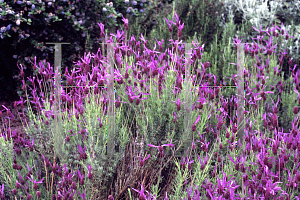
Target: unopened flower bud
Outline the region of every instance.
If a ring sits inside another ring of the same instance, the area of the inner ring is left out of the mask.
[[[38,188],[37,184],[35,182],[33,186],[34,190],[37,190]]]
[[[81,179],[80,181],[80,185],[84,185],[84,179]]]
[[[214,133],[214,137],[216,140],[217,136],[217,133],[215,131]]]
[[[229,138],[230,136],[229,132],[227,132],[225,136],[227,137],[225,138]]]
[[[11,113],[11,112],[8,108],[7,113],[8,117]]]
[[[128,99],[130,103],[133,103],[133,100],[130,95],[128,95]]]
[[[219,147],[222,151],[223,147],[223,145],[224,144],[220,143]]]
[[[136,105],[139,105],[140,101],[139,99],[136,99]]]
[[[40,191],[37,191],[36,194],[39,199],[41,196],[41,195]]]
[[[194,132],[196,129],[196,125],[194,123],[192,126],[192,131]]]
[[[235,125],[233,125],[233,133],[236,133],[237,131],[237,126]]]
[[[141,159],[139,164],[141,168],[142,167],[144,166],[144,161],[142,160]]]
[[[16,189],[19,189],[21,185],[20,184],[19,182],[16,182]]]
[[[74,182],[72,182],[72,189],[76,190],[77,188],[76,183]]]
[[[236,164],[235,165],[235,170],[237,170],[238,172],[239,168],[239,163],[238,163]]]
[[[299,111],[297,106],[296,105],[293,109],[293,113],[295,114],[299,113],[297,112]]]
[[[120,106],[120,102],[118,101],[116,101],[116,107],[119,108]]]
[[[177,110],[180,111],[181,109],[181,105],[177,105]]]
[[[212,177],[215,177],[216,173],[214,172],[212,172]]]
[[[31,200],[32,196],[31,194],[27,194],[27,200]]]
[[[188,165],[188,170],[190,171],[192,167],[190,163]]]
[[[12,191],[15,196],[17,194],[17,190],[15,189],[12,190]]]
[[[210,63],[209,62],[205,62],[204,66],[205,68],[205,69],[209,67],[210,65]]]
[[[13,169],[18,169],[18,165],[14,163],[13,164]]]
[[[215,152],[214,155],[217,159],[218,156],[218,152]]]

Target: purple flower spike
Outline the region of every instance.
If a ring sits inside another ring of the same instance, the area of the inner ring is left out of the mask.
[[[202,150],[203,148],[207,154],[208,150],[208,147],[210,143],[209,141],[208,144],[205,137],[205,140],[203,142],[198,140],[196,141],[202,144],[201,146]],[[200,137],[202,137],[200,133],[199,132]]]
[[[114,200],[114,197],[111,195],[109,195],[108,198],[108,200]]]
[[[81,146],[79,145],[78,144],[78,149],[79,153],[84,153],[84,152]]]
[[[50,167],[51,165],[52,171],[55,175],[56,173],[56,169],[58,165],[55,163],[54,163],[52,167],[52,165],[49,161]]]
[[[147,44],[147,42],[147,41],[149,41],[144,38],[142,32],[141,34],[141,39],[144,43],[145,47]]]
[[[180,111],[181,107],[180,97],[179,99],[178,97],[176,102],[174,101],[171,102],[176,103],[177,107],[177,111]]]
[[[175,13],[176,26],[179,27],[180,21],[178,16],[176,12]]]
[[[165,144],[161,146],[170,146],[172,149],[174,145],[173,143],[172,145],[172,141],[170,144]]]
[[[122,20],[124,23],[125,30],[129,30],[128,19],[124,18],[123,15],[124,14],[121,14],[123,19]]]
[[[35,88],[34,81],[36,77],[35,78],[34,76],[32,80],[31,77],[32,76],[28,77],[27,78]]]
[[[191,199],[192,191],[192,186],[189,187],[191,188],[187,188],[187,191],[188,199]]]
[[[89,171],[88,176],[89,179],[91,180],[93,176],[93,174],[91,172],[91,166],[89,166],[89,163],[87,166]]]
[[[173,112],[174,119],[174,123],[177,123],[177,120],[179,116],[176,116],[176,112]]]
[[[140,162],[140,166],[143,167],[144,165],[144,161],[146,161],[150,156],[150,154],[148,154],[148,156],[144,159],[142,160],[140,156],[139,155]]]
[[[236,47],[240,44],[242,40],[240,38],[239,40],[237,35],[237,37],[238,38],[233,38],[234,43],[236,46]]]
[[[28,143],[29,144],[24,146],[30,147],[29,148],[32,153],[33,149],[34,141],[32,137],[32,142],[31,144],[29,139]]]
[[[266,31],[262,30],[262,26],[261,25],[259,30],[257,29],[253,26],[252,27],[253,29],[259,32],[259,35],[262,36],[264,31],[266,33],[269,35],[270,34]]]
[[[170,141],[171,143],[169,144],[165,144],[160,146],[156,146],[151,144],[148,144],[149,147],[153,147],[158,148],[159,152],[161,153],[161,157],[165,156],[164,155],[163,148],[165,146],[170,146],[171,148],[175,145],[173,143],[172,145],[172,140]]]
[[[192,131],[195,131],[196,129],[196,125],[199,121],[200,119],[200,115],[199,115],[196,120],[192,126]]]
[[[132,35],[130,40],[130,44],[132,47],[134,41],[135,43],[136,41],[134,35]]]
[[[22,110],[24,107],[24,103],[28,101],[26,99],[24,102],[22,97],[20,97],[20,101],[16,101],[17,105],[21,104],[21,105]]]
[[[289,30],[287,30],[285,34],[282,34],[285,36],[285,40],[288,40],[289,38],[293,38],[295,37],[288,34],[289,32]]]
[[[80,184],[83,185],[82,182],[83,184],[84,174],[82,176],[79,170],[78,171],[78,175],[80,179]]]
[[[74,134],[66,136],[67,137],[63,140],[65,144],[65,140],[67,140],[68,143],[70,141],[70,137],[76,135],[78,133],[75,132]]]
[[[33,180],[29,177],[28,178],[29,180],[34,183],[33,189],[34,188],[36,191],[38,188],[37,183],[42,183],[44,179],[43,177],[43,179],[39,181]]]
[[[104,30],[104,24],[100,23],[98,23],[99,26],[101,31],[100,36],[102,39],[105,35]]]
[[[236,161],[232,160],[234,159],[229,156],[231,155],[228,155],[229,159],[237,166],[240,162],[240,159],[236,158]],[[237,168],[236,170],[238,170]]]
[[[201,157],[197,154],[199,160],[201,164],[201,170],[205,170],[204,169],[207,164],[208,159],[207,154],[206,152],[206,155],[204,159],[203,158],[203,162],[202,163]]]
[[[164,41],[164,40],[163,38],[161,42],[157,41],[157,39],[155,38],[159,46],[159,51],[162,51],[162,45]]]
[[[184,27],[184,23],[180,25],[179,24],[178,31],[178,37],[181,37],[182,35],[182,30]]]
[[[281,30],[281,35],[285,36],[285,38],[287,41],[289,37],[294,38],[293,36],[288,35],[289,30],[285,29],[284,28],[283,21],[281,24],[281,28],[277,28],[280,30]]]
[[[27,200],[31,200],[32,196],[32,195],[26,192],[27,194]]]
[[[2,185],[2,190],[0,186],[1,193],[0,191],[0,196],[1,198],[4,197],[4,182]]]
[[[31,171],[34,167],[34,166],[31,168],[30,169],[28,162],[27,165],[28,171]]]
[[[8,117],[11,113],[10,109],[6,108],[3,104],[2,106],[7,110],[7,113]]]
[[[86,189],[84,194],[83,192],[82,195],[78,190],[78,192],[80,196],[83,200],[86,200]]]
[[[42,156],[46,165],[46,167],[49,167],[49,162],[46,156],[45,158],[43,154]]]
[[[67,177],[69,175],[68,170],[66,166],[66,164],[64,164],[65,174]]]
[[[169,27],[169,31],[171,34],[172,30],[172,26],[171,28],[172,24],[173,24],[177,25],[173,22],[173,18],[172,17],[172,21],[170,21],[170,24],[167,18],[165,18],[166,21]]]
[[[25,183],[22,177],[19,172],[18,170],[17,172],[21,181],[21,182],[22,185],[26,184]],[[23,183],[24,183],[25,184],[23,184]]]
[[[27,187],[25,187],[21,185],[22,188],[26,190],[30,189],[29,188],[28,182],[26,183]]]
[[[97,116],[99,123],[100,128],[102,128],[103,124],[102,126],[101,119]]]
[[[114,38],[115,36],[119,44],[120,40],[120,38],[121,40],[124,33],[124,31],[120,32],[121,31],[117,30],[117,34],[115,35],[111,33],[110,35],[114,36]]]
[[[139,199],[143,199],[146,200],[147,197],[146,196],[144,193],[144,189],[143,185],[140,184],[140,182],[138,182],[141,186],[141,191],[137,190],[133,188],[132,189],[140,194]]]

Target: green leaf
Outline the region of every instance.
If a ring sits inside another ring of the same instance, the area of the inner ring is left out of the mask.
[[[273,20],[278,23],[280,23],[282,22],[278,19]]]
[[[54,20],[53,22],[60,21],[62,21],[62,19],[56,19],[58,20]]]

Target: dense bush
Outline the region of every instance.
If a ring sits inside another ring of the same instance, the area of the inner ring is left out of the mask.
[[[32,123],[28,132],[29,140],[25,139],[26,135],[4,132],[0,150],[8,155],[15,147],[16,159],[11,156],[2,156],[4,168],[0,168],[2,176],[5,180],[4,194],[25,195],[26,189],[28,200],[34,195],[49,199],[55,193],[67,198],[77,193],[84,199],[82,192],[86,191],[88,197],[94,196],[95,185],[108,192],[102,195],[101,199],[121,198],[127,188],[131,199],[130,190],[134,190],[133,198],[146,199],[145,192],[172,199],[186,198],[202,199],[205,195],[209,199],[225,199],[234,198],[239,199],[261,197],[268,199],[277,197],[291,199],[299,192],[300,173],[295,169],[299,166],[296,148],[299,147],[299,133],[297,120],[298,108],[297,96],[299,87],[298,80],[299,70],[292,69],[293,75],[290,80],[296,94],[289,95],[292,88],[287,88],[287,84],[282,82],[283,77],[280,69],[283,65],[281,56],[278,64],[277,56],[271,46],[257,47],[253,44],[253,48],[245,45],[246,63],[245,68],[239,64],[245,59],[238,59],[238,71],[244,72],[246,96],[240,95],[236,98],[224,99],[220,88],[200,87],[194,90],[193,100],[195,101],[191,110],[186,108],[187,93],[182,93],[182,76],[185,71],[183,61],[175,65],[168,63],[173,61],[170,52],[166,59],[159,58],[164,64],[156,62],[148,68],[145,64],[148,60],[136,54],[135,59],[141,61],[135,64],[131,62],[127,66],[128,73],[122,74],[115,73],[119,86],[117,104],[127,103],[136,113],[138,128],[143,130],[145,138],[141,145],[140,156],[133,150],[129,156],[131,161],[123,159],[123,165],[116,164],[116,160],[105,158],[103,145],[98,145],[98,136],[101,141],[106,131],[101,129],[107,101],[107,95],[100,96],[102,90],[83,88],[76,88],[69,93],[62,91],[62,107],[73,107],[75,113],[66,113],[72,110],[64,109],[63,131],[55,131],[53,139],[54,147],[47,157],[52,159],[54,151],[54,164],[58,159],[58,170],[43,156],[36,153],[38,170],[45,164],[45,174],[35,176],[30,167],[34,166],[33,153],[29,153],[31,157],[25,161],[19,156],[35,149],[39,153],[53,144],[48,133],[53,127],[54,114],[50,116],[45,113],[53,104],[53,97],[42,106],[35,91],[32,96],[38,100],[33,102],[40,112],[39,116],[30,115]],[[195,157],[189,161],[190,154],[183,158],[183,162],[176,160],[177,174],[176,178],[168,176],[164,184],[167,189],[161,187],[162,169],[166,167],[174,155],[174,148],[178,151],[183,132],[194,132],[199,134],[196,139],[198,143],[191,145]],[[91,77],[85,73],[90,72],[88,55],[82,60],[88,60],[87,65],[79,64],[84,73],[77,80],[66,71],[65,76],[69,78],[73,85],[82,83],[95,86],[103,81],[107,84],[105,66],[101,66],[102,70],[95,68],[91,70],[99,76]],[[290,99],[287,110],[293,113],[286,113],[295,119],[289,132],[285,133],[279,129],[278,101],[285,95]],[[224,125],[230,111],[228,107],[234,105],[234,109],[239,110],[244,107],[239,103],[243,98],[246,102],[245,112],[246,122],[245,127],[230,116],[230,125]],[[206,62],[200,72],[192,74],[196,81],[191,85],[210,85],[211,81],[203,77],[212,77],[210,63]],[[124,144],[134,143],[132,139],[124,138],[130,134],[126,128],[120,131],[119,123],[124,117],[119,115],[116,123],[118,143],[124,153],[125,149]],[[272,27],[257,34],[274,34],[274,43],[289,31],[284,29],[271,33],[278,27]],[[233,71],[231,80],[240,94],[243,84],[242,77]],[[52,172],[52,184],[54,175],[57,184],[53,191],[48,189],[47,171]],[[203,138],[204,132],[214,136],[215,143],[206,142],[207,137]],[[115,184],[106,178],[111,176],[115,168],[117,172]],[[39,192],[37,184],[31,179],[43,181],[46,175],[46,187],[40,184]],[[193,61],[201,56],[201,45],[199,53],[195,50],[191,56]],[[69,173],[67,167],[75,170],[78,175],[72,181],[70,177],[74,171]],[[235,132],[239,139],[238,152],[235,152]],[[212,117],[218,122],[210,129],[204,125],[211,124]],[[39,137],[48,140],[31,144],[31,138],[37,141]],[[232,40],[237,47],[242,40],[237,37]],[[15,144],[5,145],[10,135]],[[180,127],[179,132],[175,134],[171,131],[176,126]],[[154,51],[148,51],[151,60],[154,61]],[[183,118],[190,120],[194,124],[183,122]],[[35,130],[33,121],[39,126],[39,130]],[[26,187],[23,178],[32,185]],[[103,181],[110,185],[98,186]],[[124,108],[116,106],[118,113]],[[102,114],[101,118],[95,119],[98,113]],[[126,57],[126,50],[119,54]],[[193,114],[191,118],[185,116],[189,113]],[[52,76],[51,68],[46,71]],[[268,57],[265,65],[263,57]],[[290,68],[295,64],[289,61]],[[83,98],[86,104],[83,109]],[[22,181],[21,189],[18,180]],[[40,75],[45,75],[41,69]],[[169,129],[167,137],[165,131]],[[93,54],[94,59],[99,57]],[[164,68],[161,72],[158,67]],[[7,110],[7,115],[12,114]],[[170,157],[166,162],[165,157]],[[134,46],[138,43],[134,40]],[[180,136],[179,140],[174,136]],[[216,79],[212,82],[216,84]]]

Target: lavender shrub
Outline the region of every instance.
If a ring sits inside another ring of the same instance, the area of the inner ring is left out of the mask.
[[[299,199],[298,185],[300,180],[298,152],[300,148],[298,129],[298,110],[294,109],[295,118],[292,122],[292,128],[289,133],[283,133],[278,126],[277,116],[278,110],[277,106],[284,84],[281,80],[276,84],[285,51],[281,56],[280,63],[277,67],[272,49],[276,47],[273,43],[272,36],[289,38],[288,32],[276,26],[266,31],[259,29],[259,35],[267,34],[270,38],[266,47],[261,46],[263,42],[260,36],[259,45],[254,43],[252,48],[246,46],[245,53],[251,52],[251,58],[255,61],[254,73],[244,69],[246,80],[246,117],[246,125],[244,137],[238,141],[239,153],[235,154],[235,139],[238,128],[235,123],[237,118],[228,116],[228,104],[233,104],[238,109],[235,97],[223,99],[218,88],[210,87],[210,83],[216,84],[216,77],[207,72],[210,66],[209,62],[201,63],[200,69],[192,77],[192,97],[194,101],[191,109],[186,107],[182,90],[182,76],[185,71],[185,64],[181,58],[185,51],[178,51],[180,42],[172,40],[173,49],[162,52],[160,43],[158,52],[147,49],[147,40],[142,36],[144,52],[141,51],[140,44],[133,35],[127,45],[123,41],[123,31],[113,35],[122,46],[117,45],[114,49],[114,57],[118,68],[113,75],[118,84],[116,104],[117,146],[123,147],[111,161],[105,154],[105,132],[103,128],[104,116],[107,112],[108,92],[104,89],[95,86],[106,85],[108,76],[105,65],[108,59],[102,56],[100,51],[93,55],[96,66],[90,69],[90,53],[76,64],[80,67],[72,71],[71,75],[66,71],[68,85],[77,86],[68,93],[62,89],[60,104],[64,115],[61,114],[63,133],[55,133],[53,123],[58,116],[54,114],[54,95],[50,93],[50,100],[44,92],[38,96],[34,79],[28,78],[32,83],[32,97],[27,97],[27,105],[34,104],[37,110],[37,116],[29,109],[31,124],[27,126],[26,136],[8,128],[2,129],[0,174],[2,179],[0,194],[2,200],[8,194],[12,197],[20,197],[29,199],[96,199],[95,185],[111,181],[105,175],[114,171],[121,157],[125,156],[125,146],[129,141],[130,134],[126,128],[126,124],[120,115],[123,103],[127,103],[136,113],[138,128],[146,140],[145,150],[150,150],[150,154],[141,153],[131,165],[130,177],[139,177],[130,181],[139,182],[139,190],[131,186],[135,198],[142,200],[159,198],[170,199],[275,199]],[[145,186],[146,172],[151,171],[150,164],[156,163],[160,167],[158,177],[165,166],[174,158],[184,139],[174,140],[174,131],[170,128],[167,134],[153,129],[156,123],[154,110],[159,114],[164,112],[182,132],[190,131],[200,139],[196,144],[194,139],[188,155],[182,158],[183,162],[174,161],[177,167],[177,176],[169,187],[173,190],[163,197],[159,197],[157,187],[152,184]],[[48,83],[53,84],[51,80],[54,76],[53,69],[40,61],[39,73],[45,76],[37,80],[40,89]],[[191,53],[191,63],[201,59],[201,46],[193,45],[197,48]],[[264,127],[259,130],[253,129],[258,112],[264,120]],[[190,111],[192,116],[188,131],[183,128],[183,118]],[[299,86],[298,79],[299,70],[295,71],[295,65],[293,69],[294,90],[298,93]],[[275,109],[262,112],[269,98],[269,94],[274,95],[270,104]],[[210,119],[216,117],[218,121],[217,126],[204,129]],[[65,138],[60,147],[52,140],[57,134]],[[121,191],[115,191],[105,197],[109,199],[120,198]],[[5,109],[8,117],[5,119],[9,127],[9,121],[14,118],[9,109],[4,107],[0,115]],[[215,141],[207,141],[204,134],[213,133]],[[56,155],[57,148],[64,150],[64,155]],[[225,120],[230,117],[230,127],[225,127]],[[183,28],[175,14],[178,28]],[[268,57],[265,65],[263,61],[264,52]],[[157,53],[161,53],[157,62],[154,58]],[[270,80],[272,84],[270,90],[266,87]],[[125,66],[121,59],[124,54],[126,61]],[[237,38],[233,41],[238,45],[241,41]],[[115,42],[111,36],[107,43]],[[175,22],[169,22],[169,30],[172,31],[171,25]],[[231,78],[237,86],[235,75]],[[152,185],[152,195],[147,189]],[[125,74],[120,69],[126,66]],[[23,90],[27,92],[23,79]],[[22,100],[16,103],[23,105],[24,101]],[[131,56],[135,53],[135,61]],[[193,161],[192,151],[195,155]],[[136,160],[139,167],[135,166]],[[21,65],[21,75],[23,70]]]

